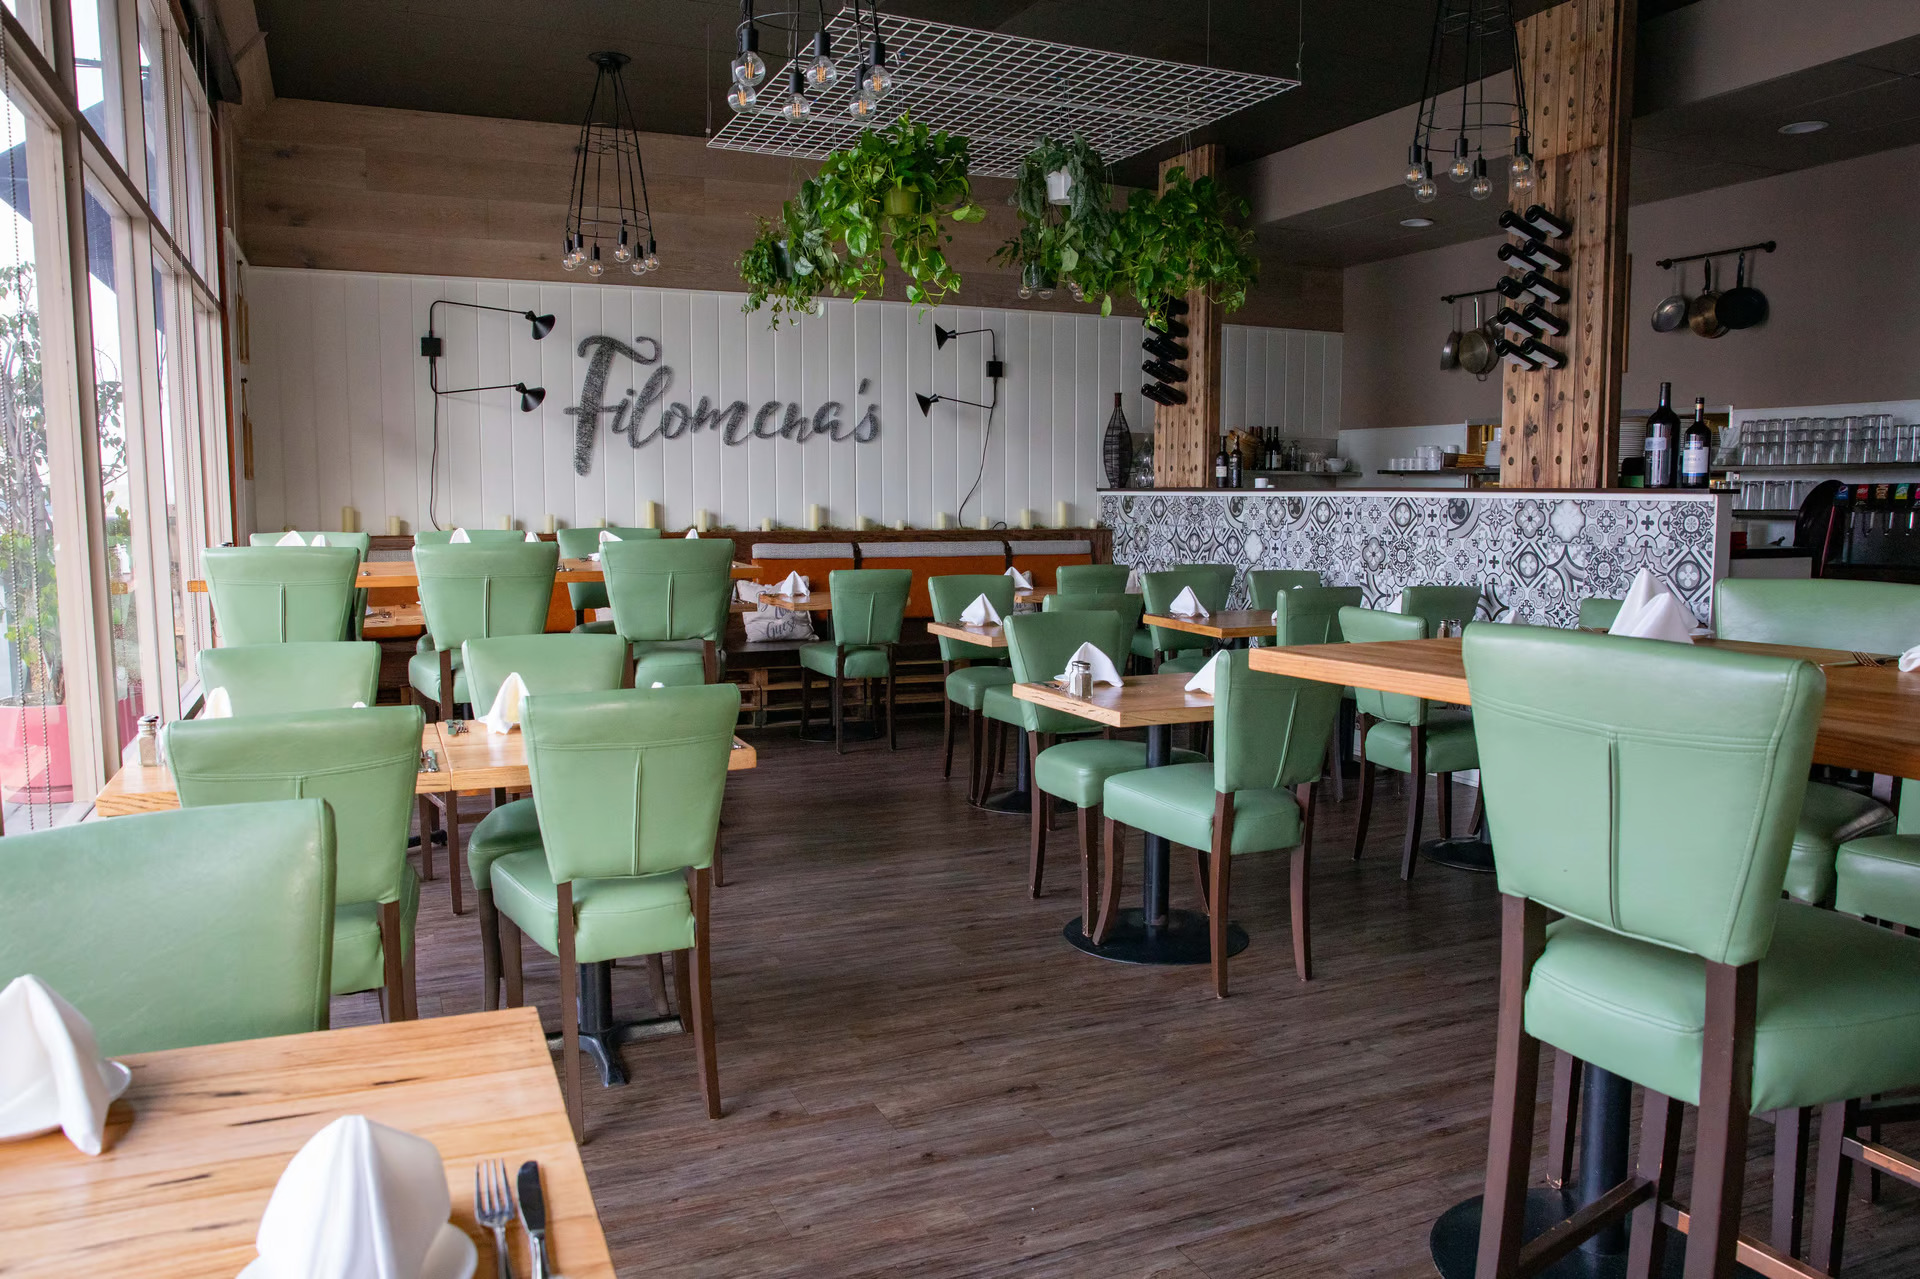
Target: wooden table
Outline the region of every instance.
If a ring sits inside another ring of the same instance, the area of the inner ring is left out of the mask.
[[[364,589],[417,588],[419,575],[411,558],[403,560],[364,561],[360,566],[355,583],[356,587]],[[605,581],[599,561],[581,558],[559,560],[555,580],[560,583],[593,582]],[[730,563],[730,580],[753,580],[759,572],[757,565],[736,561]],[[205,579],[190,579],[186,585],[191,593],[206,593],[207,587]]]
[[[1147,767],[1161,767],[1171,762],[1171,725],[1211,722],[1215,710],[1212,696],[1185,690],[1190,674],[1159,674],[1123,677],[1121,686],[1097,685],[1089,699],[1075,698],[1054,684],[1024,683],[1013,685],[1014,697],[1114,728],[1145,728],[1147,732]],[[1169,909],[1169,842],[1162,836],[1146,833],[1140,910],[1124,910],[1104,945],[1095,946],[1085,932],[1086,920],[1069,921],[1064,933],[1071,944],[1090,954],[1123,962],[1153,964],[1205,964],[1212,958],[1206,918],[1201,913]],[[1245,931],[1229,924],[1229,955],[1244,949],[1249,942]]]
[[[1274,613],[1270,610],[1223,610],[1202,618],[1181,617],[1169,614],[1143,616],[1145,624],[1204,636],[1221,641],[1259,637],[1273,637],[1276,627]]]
[[[1005,650],[1009,645],[1001,624],[985,624],[977,625],[957,622],[951,623],[929,622],[926,627],[929,634],[961,641],[983,647]]]
[[[176,809],[180,806],[170,771],[164,763],[151,766],[131,763],[122,766],[98,793],[94,802],[94,817],[113,817]],[[420,771],[416,777],[415,794],[434,794],[446,791],[452,779],[443,762],[440,772]],[[423,727],[420,749],[440,751],[442,747],[438,724],[428,723]]]
[[[612,1279],[615,1274],[536,1010],[522,1008],[131,1055],[132,1087],[110,1110],[106,1153],[86,1157],[58,1132],[0,1147],[0,1220],[5,1220],[5,1273],[63,1279],[84,1275],[193,1279],[235,1276],[254,1259],[257,1227],[279,1176],[301,1145],[341,1115],[360,1114],[434,1142],[445,1163],[454,1223],[477,1243],[481,1275],[495,1274],[492,1234],[474,1224],[472,1198],[475,1164],[500,1157],[512,1175],[526,1159],[539,1161],[549,1218],[548,1249],[555,1273],[574,1279]],[[516,1275],[531,1273],[525,1234],[516,1223],[507,1233]]]

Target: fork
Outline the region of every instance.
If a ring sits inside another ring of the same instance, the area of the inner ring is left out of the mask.
[[[513,1279],[506,1242],[506,1227],[516,1214],[513,1196],[503,1161],[496,1159],[476,1164],[474,1201],[475,1217],[478,1224],[492,1230],[495,1239],[498,1279]]]

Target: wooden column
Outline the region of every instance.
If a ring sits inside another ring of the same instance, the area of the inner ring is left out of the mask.
[[[1563,309],[1571,332],[1547,342],[1569,356],[1565,369],[1531,372],[1507,365],[1504,370],[1502,486],[1521,488],[1600,488],[1617,486],[1620,390],[1626,345],[1628,136],[1631,108],[1636,0],[1568,0],[1519,23],[1519,46],[1537,170],[1536,190],[1510,196],[1516,212],[1536,201],[1574,224],[1571,237],[1555,245],[1573,258],[1570,269],[1551,276],[1573,294]]]
[[[1158,488],[1210,487],[1220,425],[1220,371],[1221,312],[1202,290],[1187,294],[1188,313],[1180,318],[1189,326],[1189,336],[1182,340],[1190,352],[1184,364],[1190,379],[1180,387],[1188,397],[1186,405],[1154,407],[1154,483]],[[1189,180],[1219,175],[1223,167],[1223,150],[1219,144],[1207,144],[1168,159],[1160,167],[1162,185],[1170,168],[1183,167]]]

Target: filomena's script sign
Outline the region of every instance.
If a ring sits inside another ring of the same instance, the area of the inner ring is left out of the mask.
[[[869,403],[862,418],[848,427],[840,401],[823,402],[809,417],[798,403],[769,400],[749,417],[749,404],[741,399],[717,408],[709,397],[701,396],[697,405],[666,401],[674,380],[674,370],[660,363],[662,351],[658,340],[638,335],[632,345],[608,335],[584,337],[576,352],[589,360],[577,404],[563,411],[575,418],[574,469],[579,476],[589,475],[598,424],[603,416],[611,415],[610,433],[625,436],[630,447],[637,449],[657,439],[674,440],[690,432],[715,431],[727,445],[739,446],[753,439],[785,439],[800,443],[815,439],[862,444],[876,440],[881,430],[877,404]],[[617,356],[623,356],[635,366],[655,366],[639,390],[629,387],[617,403],[607,404],[607,383]],[[862,378],[857,393],[865,395],[871,382]]]

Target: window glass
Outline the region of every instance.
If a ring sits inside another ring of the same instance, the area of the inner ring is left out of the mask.
[[[6,8],[15,16],[41,49],[46,49],[46,6],[43,0],[4,0]]]
[[[163,55],[160,43],[162,32],[149,9],[143,5],[139,9],[139,49],[140,89],[147,167],[146,183],[148,203],[161,223],[171,229],[174,221],[171,197],[170,157]]]
[[[191,500],[183,463],[183,446],[180,438],[181,416],[174,399],[179,385],[175,362],[177,280],[156,261],[152,268],[156,328],[153,336],[158,374],[158,429],[163,485],[165,558],[172,625],[170,647],[180,690],[186,690],[192,682],[191,612],[186,600],[183,557],[188,549],[184,534],[190,526]]]
[[[118,69],[117,8],[113,0],[70,0],[78,103],[84,116],[116,156],[125,162],[125,112]]]
[[[182,124],[182,151],[185,174],[185,246],[193,264],[205,279],[214,277],[208,245],[208,199],[206,183],[208,141],[206,113],[195,97],[191,76],[183,76],[180,98],[180,120]]]
[[[120,747],[134,740],[139,716],[144,713],[145,694],[138,628],[141,591],[137,583],[134,538],[134,476],[130,474],[126,379],[132,379],[137,403],[138,367],[124,347],[120,288],[128,281],[128,247],[124,215],[89,183],[86,194],[86,211],[90,298],[94,344],[92,367],[98,411],[97,430],[105,519],[105,553],[114,686]]]

